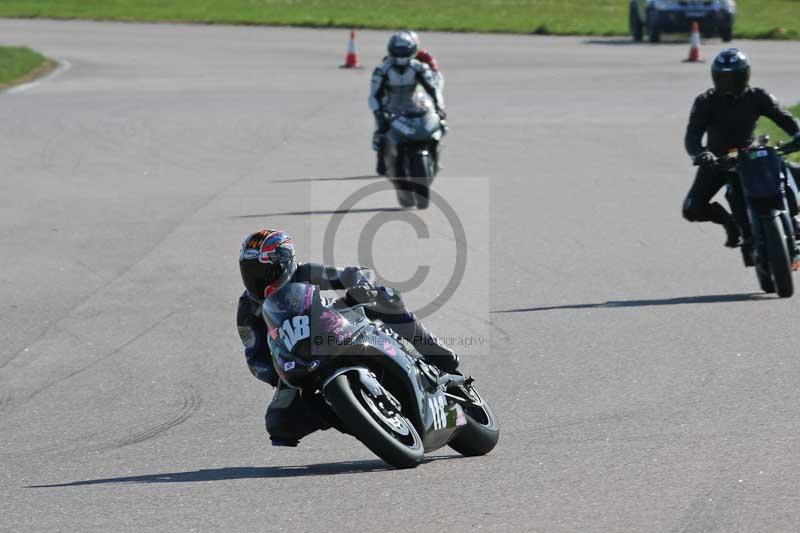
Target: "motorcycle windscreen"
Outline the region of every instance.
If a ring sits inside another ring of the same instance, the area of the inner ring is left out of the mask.
[[[784,193],[783,161],[773,148],[759,148],[744,153],[740,156],[737,166],[737,170],[741,177],[743,189],[747,196],[754,199],[767,199],[774,198]]]
[[[435,135],[440,129],[440,123],[438,115],[434,113],[429,113],[422,116],[412,117],[402,115],[398,117],[392,122],[390,132],[391,140],[396,144],[402,144],[410,142],[426,142],[434,139]]]
[[[267,299],[262,306],[262,311],[269,329],[268,342],[276,368],[281,375],[288,375],[308,369],[316,368],[322,357],[341,354],[351,348],[359,326],[329,305],[324,305],[317,286],[300,283],[289,283]]]
[[[262,312],[268,328],[268,343],[276,370],[283,380],[291,384],[293,375],[305,373],[312,362],[310,343],[314,303],[319,301],[318,289],[314,286],[300,283],[289,283],[265,300],[262,306]]]

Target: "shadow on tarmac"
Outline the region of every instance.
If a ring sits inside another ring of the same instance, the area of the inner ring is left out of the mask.
[[[56,484],[38,485],[28,486],[24,488],[52,488],[123,483],[181,483],[218,481],[244,479],[275,478],[286,478],[366,473],[395,470],[382,461],[377,459],[364,461],[348,461],[342,462],[301,465],[253,467],[230,467],[190,471],[95,479]],[[436,461],[461,458],[460,455],[426,457],[422,464]]]
[[[405,211],[409,209],[398,207],[389,207],[387,208],[356,208],[352,209],[322,210],[297,211],[257,214],[243,215],[239,215],[232,217],[242,219],[287,216],[302,216],[325,215],[339,215],[363,213],[379,213],[397,211]]]
[[[299,183],[317,181],[339,181],[362,180],[387,179],[385,177],[377,175],[363,175],[359,176],[339,177],[317,177],[297,178],[277,180],[273,181],[273,183]]]
[[[574,304],[555,306],[521,308],[491,311],[490,313],[500,314],[507,313],[519,313],[558,310],[577,309],[594,309],[662,306],[688,304],[698,304],[721,303],[756,301],[774,300],[775,298],[764,293],[748,293],[742,294],[707,295],[672,298],[668,299],[652,299],[609,301],[604,303]]]

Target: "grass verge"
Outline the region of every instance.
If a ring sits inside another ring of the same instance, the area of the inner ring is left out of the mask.
[[[757,131],[759,135],[764,134],[768,134],[771,139],[771,144],[774,144],[780,141],[788,141],[789,137],[781,129],[768,119],[762,118],[759,122]],[[800,117],[800,103],[790,108],[790,110],[795,117]],[[789,159],[800,164],[800,153],[795,153],[790,156]]]
[[[55,64],[36,52],[26,47],[0,47],[0,89],[6,88],[29,80],[39,76],[50,70]]]
[[[413,28],[420,30],[430,30],[619,36],[628,34],[628,0],[405,0],[401,2],[394,0],[1,0],[0,17],[34,17],[137,21],[167,21],[213,23],[287,25],[321,27]],[[739,0],[735,34],[737,38],[800,39],[800,7],[797,0]]]

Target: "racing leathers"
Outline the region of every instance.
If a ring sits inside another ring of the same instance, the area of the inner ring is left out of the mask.
[[[413,105],[415,93],[421,89],[428,95],[440,117],[444,119],[443,77],[439,71],[433,69],[431,65],[436,66],[435,59],[424,49],[421,57],[429,62],[424,62],[418,59],[411,59],[408,65],[396,65],[392,57],[388,56],[372,73],[369,100],[369,106],[375,118],[375,130],[373,136],[373,148],[377,153],[377,165],[376,172],[380,175],[386,175],[386,170],[383,154],[384,136],[389,127],[387,113],[396,113]]]
[[[240,337],[244,345],[247,364],[253,376],[277,388],[265,414],[266,429],[273,444],[280,446],[296,446],[301,438],[319,429],[328,429],[337,421],[325,419],[326,408],[315,403],[319,398],[302,398],[298,391],[281,382],[274,367],[268,343],[268,329],[262,315],[262,302],[254,300],[245,292],[239,299],[237,314],[237,324]],[[316,285],[323,290],[348,290],[346,299],[351,305],[364,302],[365,298],[371,298],[375,305],[364,309],[369,319],[380,319],[399,335],[414,345],[427,361],[446,371],[455,371],[458,365],[458,356],[443,344],[425,328],[406,307],[398,293],[385,287],[376,287],[374,275],[371,270],[361,267],[338,268],[317,263],[304,263],[299,265],[291,281]]]
[[[685,137],[685,149],[699,166],[695,179],[683,204],[683,217],[692,222],[710,221],[725,226],[728,235],[727,246],[733,247],[741,244],[741,232],[746,243],[750,238],[750,229],[739,181],[734,172],[724,170],[709,164],[714,161],[714,156],[722,156],[732,149],[747,147],[754,142],[756,123],[761,116],[767,117],[792,136],[800,135],[800,126],[790,113],[781,107],[775,98],[764,89],[748,87],[740,97],[733,97],[711,89],[697,97],[692,108]],[[731,185],[726,194],[733,216],[720,204],[711,200],[725,184]],[[703,135],[707,135],[707,147],[702,146]],[[796,209],[796,201],[790,201],[791,208]]]

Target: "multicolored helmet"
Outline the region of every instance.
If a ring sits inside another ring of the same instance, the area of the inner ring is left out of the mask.
[[[250,297],[255,300],[262,301],[289,282],[297,269],[294,242],[291,236],[281,230],[261,229],[247,236],[242,245],[239,260],[240,269],[242,280]]]

